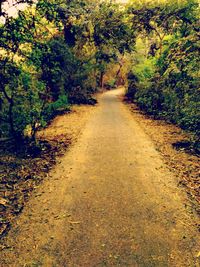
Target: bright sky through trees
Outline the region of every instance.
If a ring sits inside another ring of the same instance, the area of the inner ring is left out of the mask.
[[[26,4],[23,4],[23,3],[17,6],[13,5],[15,4],[15,1],[11,0],[9,0],[5,2],[3,6],[4,7],[4,11],[5,10],[10,14],[8,15],[15,16],[16,16],[18,10],[23,10],[26,6]]]

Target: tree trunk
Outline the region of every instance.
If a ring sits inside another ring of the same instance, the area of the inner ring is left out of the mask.
[[[117,72],[115,77],[117,86],[119,86],[121,82],[121,78],[119,81],[119,75],[120,75],[123,64],[121,63],[119,63],[120,66]]]
[[[100,86],[102,90],[104,87],[104,72],[101,71],[100,76]]]
[[[17,139],[17,135],[14,127],[13,114],[13,107],[14,103],[13,105],[13,100],[10,100],[9,103],[9,122],[10,126],[11,134],[16,141],[17,141],[18,137]]]

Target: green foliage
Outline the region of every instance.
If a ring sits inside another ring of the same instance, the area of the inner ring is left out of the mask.
[[[72,86],[76,86],[77,83],[81,82],[81,77],[83,76],[78,74],[80,73],[79,68],[80,62],[75,56],[67,45],[62,37],[55,37],[49,41],[45,44],[39,43],[37,45],[33,51],[31,56],[32,62],[36,65],[37,71],[41,72],[41,78],[48,87],[48,97],[56,101],[59,97],[59,96],[68,92]]]
[[[48,122],[50,120],[56,116],[54,115],[60,114],[58,113],[66,110],[70,110],[69,109],[68,97],[65,95],[60,95],[58,99],[54,102],[47,104],[46,103],[45,109],[44,109],[42,114],[43,120],[43,126],[45,126]]]
[[[119,64],[119,59],[127,53],[131,54],[132,67],[128,76],[128,97],[135,100],[141,108],[156,116],[162,117],[178,124],[185,129],[192,131],[199,136],[199,104],[200,100],[199,91],[199,31],[198,27],[199,17],[199,5],[197,0],[181,1],[165,1],[159,5],[154,1],[133,1],[126,9],[111,1],[60,1],[50,0],[28,1],[15,1],[15,4],[21,2],[30,4],[27,10],[19,12],[18,17],[12,18],[2,12],[3,0],[0,5],[0,13],[4,18],[4,22],[0,27],[0,49],[1,53],[0,66],[0,102],[1,128],[15,136],[24,136],[24,132],[30,126],[31,134],[34,138],[38,126],[46,124],[58,110],[68,108],[68,103],[95,103],[90,94],[95,92],[97,86],[104,86],[104,76],[110,64]],[[116,76],[106,86],[113,87],[116,81]]]
[[[1,73],[2,79],[1,81],[4,81],[4,91],[1,92],[1,98],[3,102],[1,112],[2,124],[9,123],[11,128],[7,128],[3,124],[3,128],[8,130],[12,132],[16,136],[21,136],[27,125],[31,125],[34,130],[36,123],[40,121],[41,114],[42,108],[42,102],[40,98],[40,94],[44,89],[43,83],[39,81],[23,70],[22,68],[18,67],[14,64],[9,63],[4,70],[4,73]],[[14,72],[10,73],[11,69]],[[11,78],[8,81],[7,77]],[[6,96],[6,99],[3,98]]]
[[[127,76],[128,82],[128,88],[126,94],[126,95],[130,100],[135,98],[135,93],[136,95],[139,80],[137,76],[131,71],[128,74],[128,78]]]
[[[134,64],[132,71],[132,76],[128,77],[129,82],[128,93],[131,98],[144,110],[157,117],[166,119],[181,126],[181,127],[194,133],[197,139],[200,135],[200,93],[199,70],[200,60],[199,54],[200,48],[199,37],[197,27],[197,22],[199,18],[197,11],[199,7],[197,1],[193,0],[178,4],[178,2],[164,4],[156,7],[151,5],[147,7],[129,9],[134,16],[133,25],[140,20],[140,26],[138,29],[140,37],[136,44],[136,50],[133,56]],[[141,44],[141,38],[149,40]],[[141,15],[143,10],[146,16]],[[149,53],[145,52],[149,50]]]

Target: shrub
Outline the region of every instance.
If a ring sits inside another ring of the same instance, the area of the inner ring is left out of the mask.
[[[63,112],[69,110],[69,106],[70,108],[68,101],[68,97],[66,95],[62,95],[60,96],[59,96],[58,100],[54,102],[50,103],[47,104],[45,109],[44,110],[42,116],[43,114],[43,124],[44,126],[52,119],[58,114]]]

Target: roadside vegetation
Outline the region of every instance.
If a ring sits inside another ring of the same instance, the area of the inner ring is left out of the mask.
[[[30,5],[23,11],[19,11],[18,16],[14,18],[10,16],[3,9],[5,1],[1,2],[1,9],[2,24],[0,28],[0,49],[1,53],[0,64],[0,87],[1,137],[13,137],[15,141],[20,142],[26,137],[34,141],[36,136],[37,129],[46,125],[58,111],[68,109],[70,104],[96,104],[91,95],[96,92],[98,87],[103,87],[103,82],[106,66],[112,61],[117,61],[118,55],[130,50],[132,46],[131,30],[130,25],[126,23],[125,14],[118,5],[104,2],[100,4],[96,1],[52,1],[40,0],[35,3],[31,1],[16,1],[15,5],[22,2]]]
[[[8,15],[4,9],[4,1],[1,2],[0,14],[2,19],[0,30],[0,49],[1,53],[0,64],[0,93],[1,137],[11,137],[20,142],[25,138],[35,141],[37,129],[46,125],[58,112],[68,109],[70,104],[95,104],[92,94],[96,92],[98,88],[111,88],[121,84],[125,84],[128,78],[128,87],[127,96],[138,104],[141,109],[158,118],[163,118],[193,133],[193,141],[196,151],[199,151],[200,122],[199,61],[199,4],[197,0],[181,1],[161,1],[158,5],[157,1],[134,1],[125,6],[119,5],[109,1],[67,1],[41,0],[36,2],[23,0],[15,2],[24,3],[30,5],[23,11],[19,11],[18,16],[14,18]]]
[[[199,75],[200,57],[199,53],[200,49],[199,32],[199,2],[195,0],[187,1],[167,1],[159,4],[159,7],[156,2],[145,6],[141,5],[133,4],[128,7],[128,12],[131,17],[132,27],[136,30],[137,34],[135,50],[132,54],[132,68],[128,75],[128,90],[127,95],[131,100],[135,101],[140,108],[156,118],[161,118],[176,124],[191,133],[191,143],[187,142],[181,145],[190,146],[194,152],[200,154],[200,82]]]

